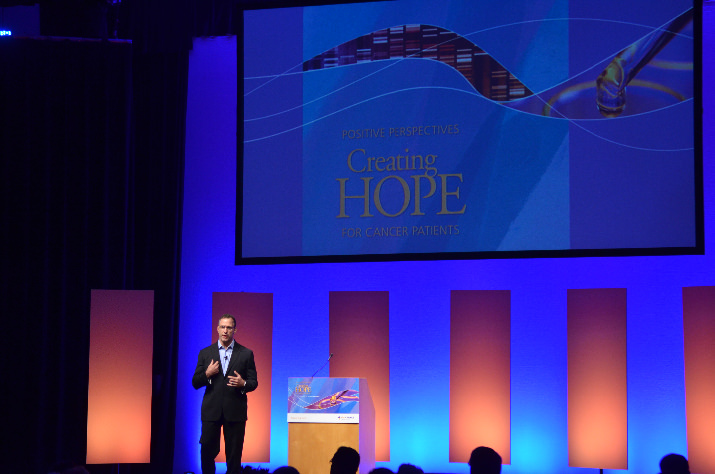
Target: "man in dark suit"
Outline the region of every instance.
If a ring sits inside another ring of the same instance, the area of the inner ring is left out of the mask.
[[[215,474],[215,458],[220,450],[220,432],[223,425],[227,465],[227,474],[239,474],[241,470],[241,462],[247,416],[247,398],[246,393],[255,390],[258,383],[253,351],[239,344],[233,339],[236,328],[235,317],[225,313],[219,321],[217,329],[219,336],[218,342],[199,351],[197,366],[191,382],[195,390],[206,386],[201,409],[202,430],[201,435],[201,466],[203,474]]]

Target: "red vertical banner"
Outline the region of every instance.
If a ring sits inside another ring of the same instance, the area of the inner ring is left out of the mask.
[[[213,330],[212,342],[218,343],[218,322],[223,314],[231,314],[236,320],[236,330],[234,338],[236,342],[253,350],[258,378],[258,388],[248,394],[248,416],[242,462],[270,462],[270,445],[272,366],[273,297],[273,293],[217,292],[213,292],[211,323]],[[221,436],[221,451],[215,461],[225,462],[224,442]]]
[[[688,287],[683,289],[684,358],[687,427],[688,458],[691,472],[698,473],[715,473],[715,285],[707,287]]]
[[[479,446],[491,447],[501,455],[503,464],[510,464],[510,352],[511,293],[507,290],[453,290],[450,297],[450,403],[449,462],[467,462],[473,449]]]
[[[576,467],[606,469],[628,469],[627,435],[627,289],[611,289],[570,289],[567,294],[568,391],[568,438],[569,466]]]
[[[375,418],[376,461],[390,461],[389,354],[389,291],[331,291],[329,295],[329,351],[335,355],[330,362],[330,377],[358,377],[366,379],[374,402]]]
[[[91,290],[87,438],[86,464],[150,463],[153,337],[153,320],[154,292],[149,290]]]

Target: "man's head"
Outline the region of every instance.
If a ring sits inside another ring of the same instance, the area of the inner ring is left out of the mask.
[[[273,474],[300,474],[297,468],[296,468],[292,466],[281,466],[273,471]]]
[[[397,471],[397,474],[424,474],[424,471],[420,468],[414,465],[405,463],[400,465]]]
[[[355,474],[359,468],[360,460],[359,453],[353,448],[342,446],[336,451],[331,460],[331,465],[330,474]]]
[[[232,315],[228,314],[224,314],[220,319],[218,325],[217,330],[219,338],[219,342],[226,347],[230,345],[233,339],[236,327],[236,323],[235,319]]]
[[[668,454],[661,459],[660,464],[661,474],[690,474],[689,468],[689,464],[687,460],[684,456],[677,454]]]
[[[498,474],[501,472],[502,460],[499,454],[491,448],[482,446],[473,450],[469,459],[470,473],[473,474]]]

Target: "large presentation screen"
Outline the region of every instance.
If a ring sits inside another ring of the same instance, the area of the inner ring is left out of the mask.
[[[702,164],[700,111],[700,8],[690,0],[648,1],[517,0],[506,2],[467,0],[399,0],[395,1],[244,10],[242,48],[238,49],[239,103],[236,263],[545,256],[626,255],[702,253]]]

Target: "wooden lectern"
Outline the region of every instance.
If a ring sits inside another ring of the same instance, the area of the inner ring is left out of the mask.
[[[316,378],[289,378],[288,413],[289,431],[288,464],[298,469],[301,474],[328,474],[330,470],[330,461],[333,455],[340,446],[352,447],[360,453],[360,474],[366,474],[375,467],[375,424],[374,407],[366,379],[359,378]]]

